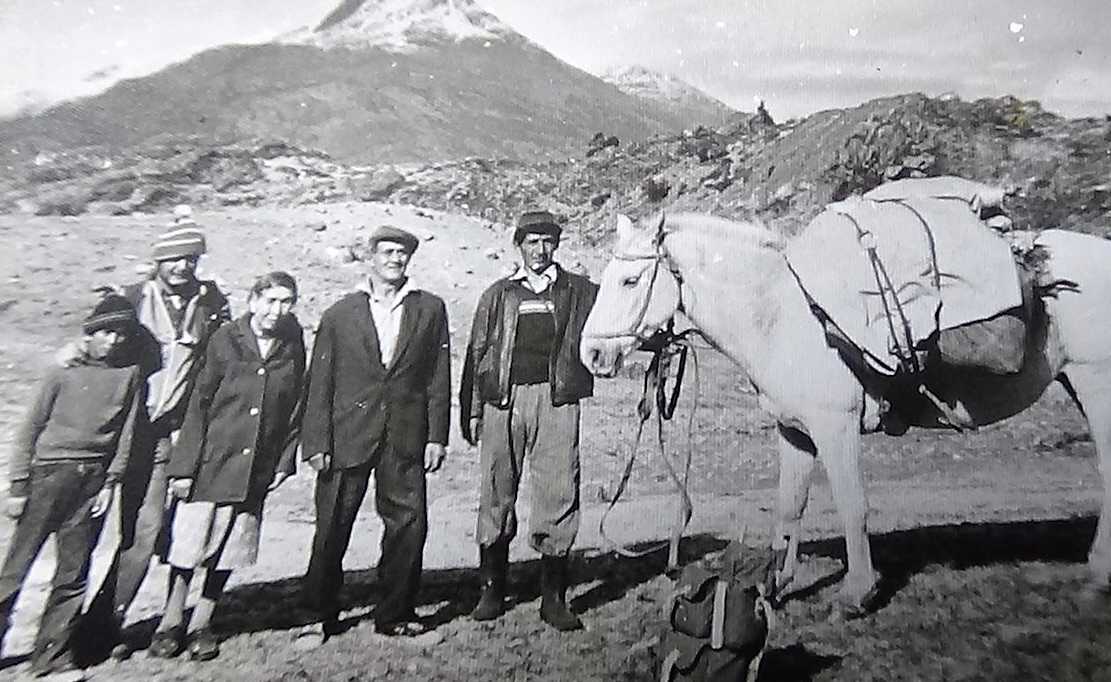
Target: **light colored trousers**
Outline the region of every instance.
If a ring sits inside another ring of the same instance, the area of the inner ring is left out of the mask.
[[[552,406],[550,384],[546,383],[513,386],[509,407],[503,409],[487,404],[484,409],[480,448],[481,488],[477,530],[477,541],[484,547],[512,539],[517,533],[516,503],[524,464],[527,457],[531,473],[532,499],[529,529],[529,543],[534,549],[544,555],[566,555],[574,543],[580,520],[579,403]]]

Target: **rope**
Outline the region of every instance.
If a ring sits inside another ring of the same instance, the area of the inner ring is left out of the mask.
[[[878,254],[876,245],[865,243],[865,237],[873,234],[863,229],[855,218],[847,213],[841,213],[855,228],[860,242],[868,256],[884,311],[891,339],[894,345],[892,350],[899,360],[901,366],[909,372],[918,373],[921,368],[914,350],[913,333],[897,292]],[[895,325],[896,313],[902,329],[903,343],[907,344],[905,351],[900,344],[898,332]],[[892,302],[887,301],[889,295]]]
[[[693,505],[689,492],[689,477],[693,454],[693,430],[700,386],[700,373],[696,354],[688,339],[690,331],[675,335],[672,322],[667,330],[659,333],[644,344],[644,348],[652,351],[653,357],[644,375],[642,395],[637,405],[638,424],[632,450],[626,462],[612,499],[599,522],[599,533],[608,549],[626,558],[639,558],[655,552],[670,544],[674,546],[685,531],[693,515]],[[654,544],[643,550],[633,550],[613,540],[606,531],[606,521],[626,490],[641,447],[645,426],[654,415],[655,449],[680,497],[679,518],[671,540]],[[666,450],[663,423],[673,417],[682,387],[688,353],[694,358],[693,363],[695,373],[696,391],[688,419],[687,448],[681,478]],[[670,397],[666,387],[673,354],[679,358]]]

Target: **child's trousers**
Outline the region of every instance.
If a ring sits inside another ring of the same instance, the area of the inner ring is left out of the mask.
[[[23,513],[18,519],[0,574],[0,638],[9,628],[11,612],[31,566],[49,536],[56,533],[57,562],[51,590],[40,624],[31,661],[31,669],[34,674],[41,675],[73,666],[70,640],[82,605],[91,556],[104,517],[92,519],[91,510],[105,481],[105,468],[101,462],[64,461],[37,464],[33,467],[29,495]]]

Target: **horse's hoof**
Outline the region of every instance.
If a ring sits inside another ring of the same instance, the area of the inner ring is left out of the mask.
[[[877,582],[862,595],[858,596],[842,594],[834,600],[829,619],[835,622],[845,622],[862,618],[871,613],[879,592],[879,586]]]
[[[778,570],[775,574],[774,589],[771,598],[773,602],[781,599],[786,593],[788,589],[794,581],[794,573],[788,574]]]
[[[835,600],[832,604],[828,620],[834,624],[842,624],[865,617],[869,612],[867,608],[860,604],[839,600]]]

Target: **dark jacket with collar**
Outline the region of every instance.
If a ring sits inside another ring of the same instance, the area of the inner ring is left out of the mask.
[[[224,503],[258,501],[264,497],[276,471],[292,474],[295,468],[295,452],[299,431],[299,405],[302,394],[306,359],[302,328],[292,317],[280,326],[266,359],[261,357],[255,336],[246,315],[217,330],[209,341],[203,365],[197,377],[178,440],[173,449],[167,472],[170,478],[190,478],[194,480],[190,500]]]
[[[333,468],[350,468],[371,462],[386,438],[403,456],[422,457],[427,442],[446,444],[450,420],[450,342],[446,310],[443,300],[430,293],[415,289],[405,297],[394,359],[387,368],[382,363],[377,332],[369,308],[369,294],[356,291],[337,302],[323,314],[313,348],[308,381],[302,439],[302,454],[305,459],[319,453],[330,453]]]
[[[517,325],[519,303],[527,293],[520,282],[511,278],[503,278],[492,285],[481,295],[476,310],[464,362],[460,391],[461,425],[464,437],[471,442],[470,419],[482,417],[483,405],[487,403],[500,407],[507,407],[511,392],[510,369]],[[551,287],[555,311],[555,340],[549,366],[549,378],[553,406],[568,404],[593,395],[593,376],[582,364],[578,353],[583,327],[597,295],[597,286],[588,279],[558,268],[558,274]]]

